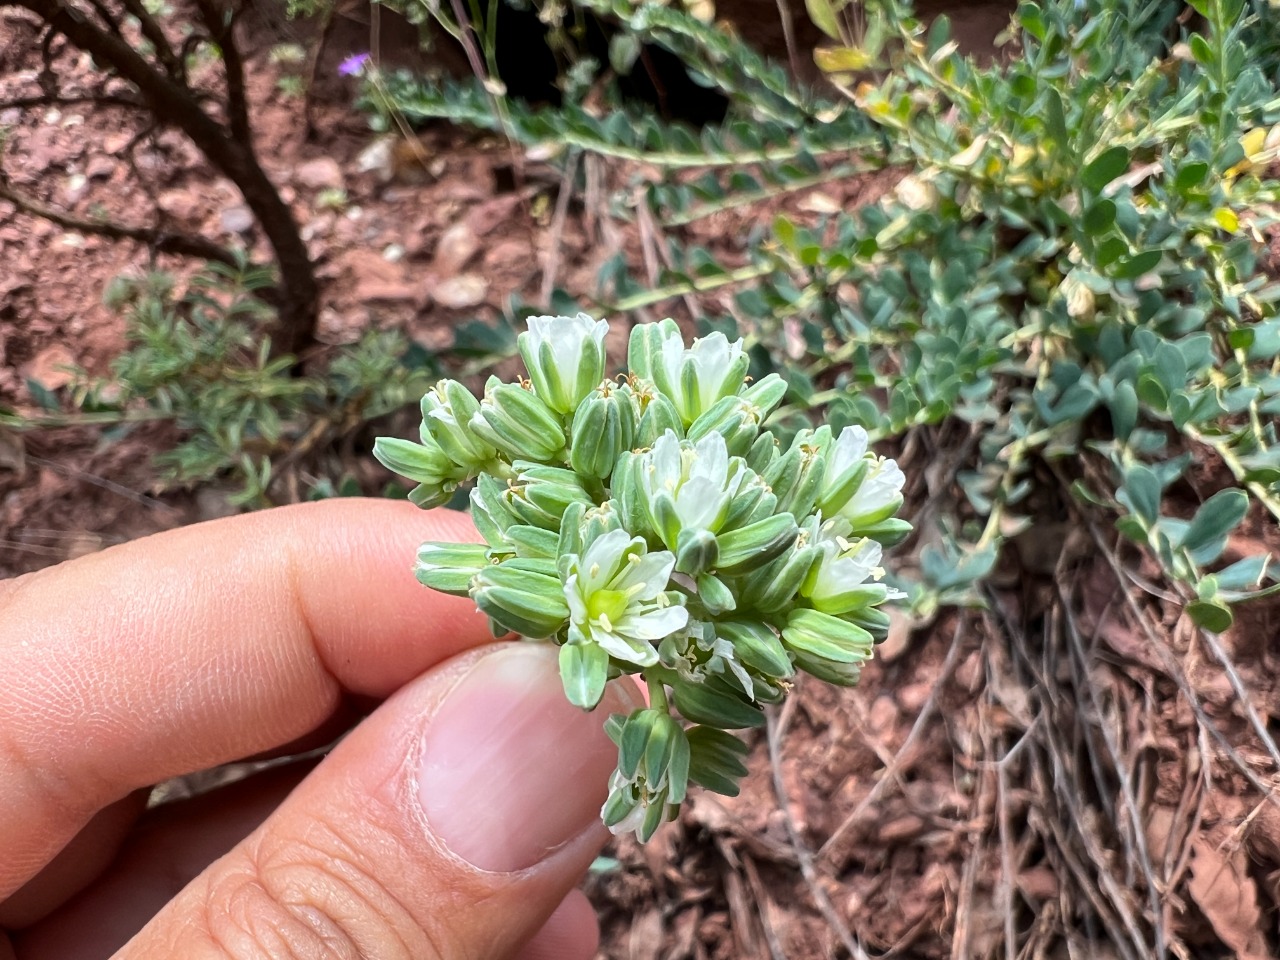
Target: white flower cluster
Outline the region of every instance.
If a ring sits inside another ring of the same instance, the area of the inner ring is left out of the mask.
[[[483,544],[426,543],[418,553],[417,575],[430,588],[472,597],[498,630],[557,642],[566,694],[573,703],[591,710],[612,677],[639,673],[649,685],[651,707],[606,723],[621,752],[603,817],[614,830],[634,830],[644,840],[676,813],[690,782],[731,795],[744,773],[742,743],[727,731],[763,723],[762,704],[780,701],[797,668],[835,683],[852,684],[889,624],[880,604],[894,596],[881,580],[881,547],[902,540],[911,526],[894,516],[902,503],[903,474],[894,462],[869,453],[867,433],[857,426],[803,430],[785,445],[761,425],[788,389],[776,374],[751,383],[743,344],[716,333],[686,344],[673,320],[632,328],[626,376],[605,380],[605,322],[581,316],[532,318],[518,341],[529,379],[507,384],[491,378],[479,400],[458,382],[444,380],[424,397],[419,443],[381,438],[374,452],[385,465],[419,483],[410,497],[423,507],[444,503],[464,484],[475,481],[469,497]]]

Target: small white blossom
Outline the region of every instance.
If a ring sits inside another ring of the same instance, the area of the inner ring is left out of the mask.
[[[717,531],[727,512],[732,499],[739,491],[747,474],[740,458],[730,458],[722,434],[712,433],[696,442],[681,441],[669,430],[643,456],[640,477],[641,488],[652,509],[655,498],[662,496],[670,498],[682,529]]]
[[[602,379],[604,371],[604,338],[608,331],[608,321],[593,319],[585,313],[574,317],[556,316],[538,316],[527,318],[528,330],[519,337],[519,346],[536,391],[549,406],[561,413],[571,413],[579,403]],[[549,348],[550,364],[546,362],[545,346]]]
[[[658,656],[654,643],[683,628],[689,619],[685,607],[672,604],[666,592],[675,557],[667,551],[647,553],[644,540],[619,529],[610,531],[597,538],[581,556],[570,559],[564,590],[570,611],[569,642],[595,642],[613,657],[643,666],[650,666],[657,662]]]
[[[747,363],[741,339],[730,342],[723,333],[717,332],[705,337],[697,339],[687,349],[679,336],[668,337],[662,343],[658,375],[665,393],[670,397],[686,424],[690,423],[723,397],[736,394],[742,385]]]

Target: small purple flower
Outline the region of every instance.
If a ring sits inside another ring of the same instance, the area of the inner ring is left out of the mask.
[[[370,60],[370,54],[366,52],[354,54],[342,60],[337,69],[340,76],[356,76],[361,74],[365,65]]]

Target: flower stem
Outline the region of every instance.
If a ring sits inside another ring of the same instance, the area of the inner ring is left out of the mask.
[[[656,676],[646,671],[641,671],[645,679],[649,696],[650,707],[665,713],[669,712],[669,706],[664,683]]]

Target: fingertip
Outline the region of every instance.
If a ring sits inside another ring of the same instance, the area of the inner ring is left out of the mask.
[[[574,889],[564,899],[544,925],[517,955],[517,960],[591,960],[598,950],[600,937],[598,919],[591,903],[581,889]]]

